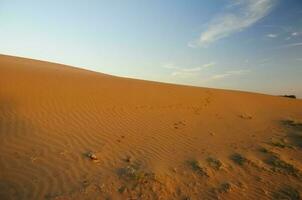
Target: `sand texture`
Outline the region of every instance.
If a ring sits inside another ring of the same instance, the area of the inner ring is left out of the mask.
[[[302,191],[302,100],[253,93],[193,87],[175,85],[117,77],[52,63],[7,56],[0,56],[0,199],[118,199],[192,199],[300,199]]]

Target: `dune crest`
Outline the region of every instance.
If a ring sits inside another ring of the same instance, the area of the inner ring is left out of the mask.
[[[302,182],[302,100],[253,93],[183,86],[116,77],[57,64],[21,58],[0,55],[0,199],[218,199],[268,199],[301,198]]]

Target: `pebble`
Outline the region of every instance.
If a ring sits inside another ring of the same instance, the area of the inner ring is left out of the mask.
[[[89,154],[88,152],[88,157],[92,160],[97,161],[98,159],[96,155],[94,153],[90,152]]]

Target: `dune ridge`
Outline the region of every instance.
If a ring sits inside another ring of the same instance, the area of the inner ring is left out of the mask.
[[[300,198],[302,187],[301,177],[302,163],[302,129],[302,100],[245,92],[183,86],[117,77],[58,64],[9,56],[0,56],[0,199],[227,199],[277,199],[287,195],[282,190],[291,191],[290,195]],[[87,155],[91,151],[97,156],[97,162],[93,162]],[[242,156],[233,157],[234,153]],[[216,158],[209,161],[209,157]]]

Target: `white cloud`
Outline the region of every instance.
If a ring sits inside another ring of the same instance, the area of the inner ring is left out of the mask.
[[[178,69],[178,67],[171,63],[167,63],[169,64],[165,64],[164,63],[163,68],[170,69]]]
[[[193,47],[202,46],[204,47],[216,41],[229,36],[237,32],[239,32],[251,26],[266,16],[271,10],[275,3],[275,0],[236,0],[238,1],[233,1],[230,8],[228,8],[229,11],[214,18],[209,24],[206,30],[202,32],[198,40],[188,44],[189,47]]]
[[[196,67],[194,68],[186,68],[181,70],[181,71],[188,72],[194,72],[201,71],[202,68],[200,67]]]
[[[221,79],[228,77],[238,75],[236,76],[240,75],[244,75],[250,72],[250,70],[246,69],[240,69],[242,70],[237,70],[225,72],[226,73],[218,74],[214,75],[204,81],[211,81]]]
[[[182,78],[190,78],[198,75],[197,73],[191,72],[179,71],[175,71],[171,73],[171,76]]]
[[[195,74],[200,71],[206,68],[212,67],[216,65],[216,63],[214,62],[210,62],[205,64],[200,67],[183,68],[171,63],[165,64],[164,63],[163,68],[169,69],[171,70],[175,70],[170,74],[173,76],[189,76],[189,74]]]
[[[272,61],[272,57],[268,58],[265,58],[261,60],[259,60],[258,64],[263,66],[264,65],[265,65],[271,62]]]
[[[277,38],[279,36],[276,34],[267,34],[266,36],[270,38]]]
[[[200,71],[207,68],[212,67],[217,64],[214,62],[210,62],[208,63],[201,65],[203,66],[192,67],[188,68],[180,67],[172,63],[165,64],[161,67],[171,70],[173,70],[170,75],[174,77],[176,77],[185,79],[195,77],[200,75]]]
[[[221,79],[229,76],[232,74],[226,73],[222,74],[213,75],[211,78],[210,76],[210,80]]]
[[[293,36],[298,36],[300,34],[298,32],[294,32],[290,34]]]
[[[176,68],[169,68],[172,69],[176,70],[172,72],[171,75],[172,76],[177,77],[175,76],[182,78],[189,78],[193,76],[197,76],[195,75],[199,74],[197,73],[203,69],[200,67],[187,68],[183,68],[175,67]]]
[[[246,69],[243,69],[239,70],[229,71],[228,74],[233,75],[242,75],[246,74],[250,72],[250,70]]]
[[[285,40],[289,40],[293,38],[298,37],[301,35],[302,35],[302,32],[289,32],[287,33],[291,36],[286,37]]]
[[[292,43],[290,44],[284,45],[279,48],[286,48],[295,47],[302,46],[302,43]]]
[[[171,76],[176,76],[184,74],[184,73],[176,71],[174,72],[173,73],[172,71]]]
[[[201,67],[205,68],[212,67],[216,65],[216,63],[215,62],[212,62],[205,64]]]
[[[241,1],[243,0],[230,0],[232,1],[228,4],[230,5],[225,6],[228,8],[232,8],[237,6],[241,4],[242,2]]]

